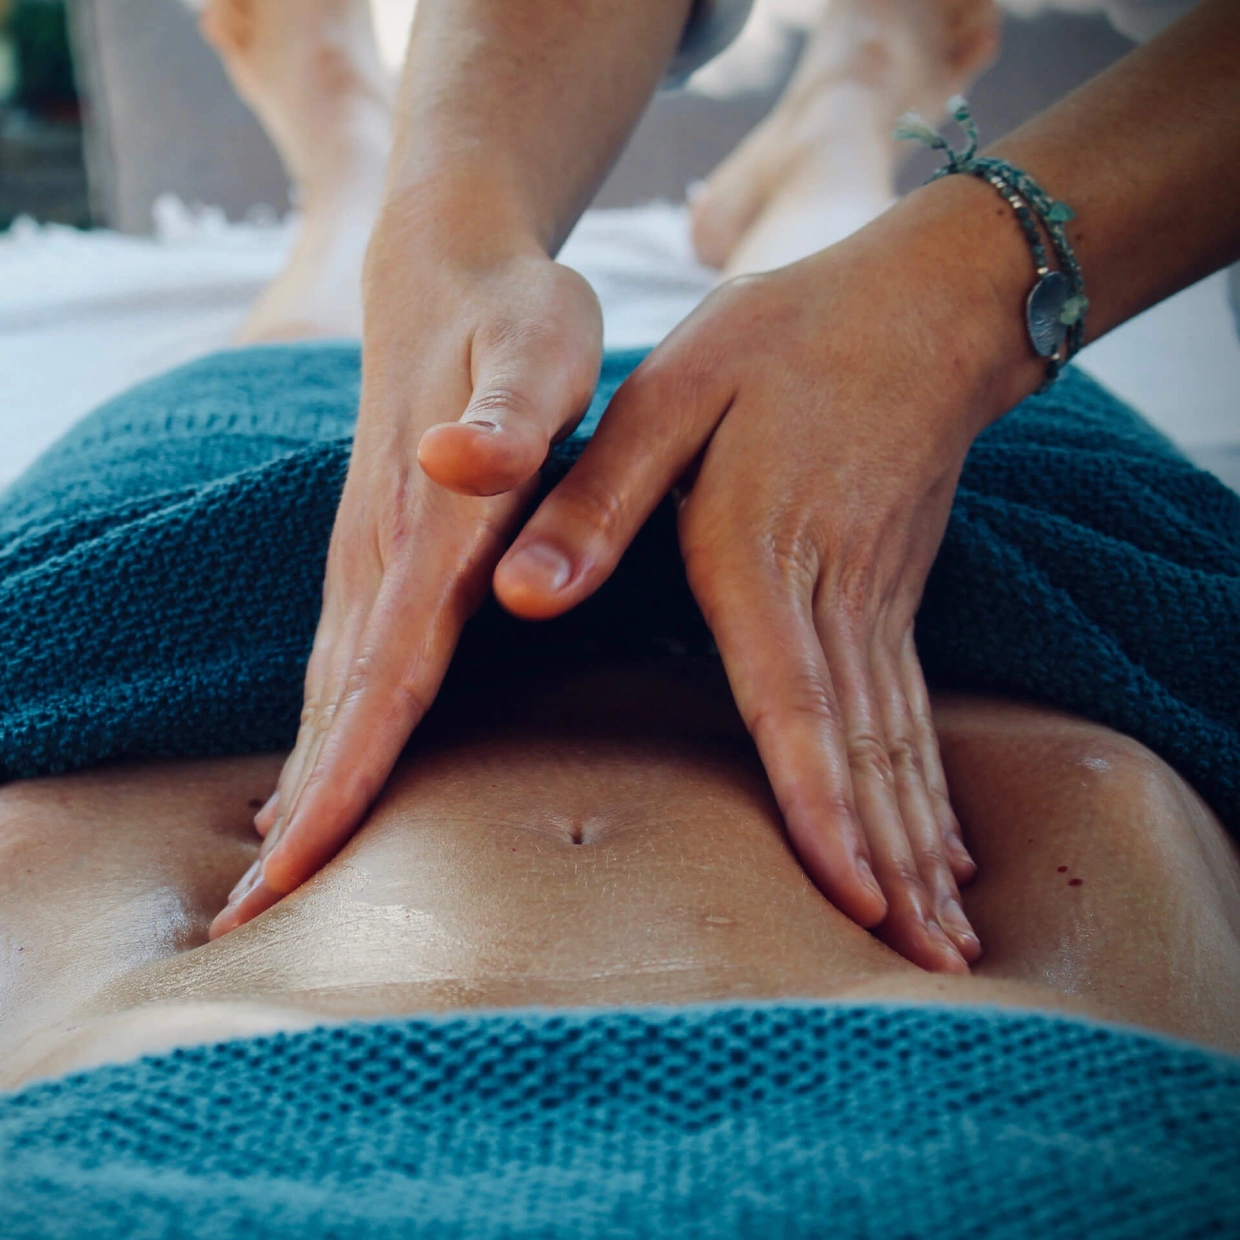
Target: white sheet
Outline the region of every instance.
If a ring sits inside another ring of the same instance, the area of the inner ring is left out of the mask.
[[[190,212],[172,198],[157,205],[157,234],[149,239],[20,223],[0,238],[0,486],[17,475],[40,451],[90,408],[137,381],[228,344],[252,299],[280,267],[290,243],[294,223],[270,221],[230,226],[213,211]],[[1220,274],[1173,298],[1085,351],[1081,364],[1189,449],[1240,442],[1240,349],[1226,301],[1225,278]],[[684,208],[658,204],[636,209],[588,212],[561,256],[589,278],[603,302],[607,345],[618,347],[654,344],[695,307],[713,285],[713,274],[692,259]]]

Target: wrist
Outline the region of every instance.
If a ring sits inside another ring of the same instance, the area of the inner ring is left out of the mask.
[[[412,261],[425,270],[427,259],[450,268],[482,271],[515,257],[548,257],[548,249],[533,213],[523,207],[519,189],[499,172],[455,168],[450,175],[432,175],[387,186],[367,254],[366,284],[392,268],[398,270]]]
[[[1026,327],[1025,302],[1037,278],[1029,246],[1009,204],[989,185],[972,176],[954,174],[931,183],[911,193],[888,214],[905,235],[901,242],[928,281],[941,286],[944,321],[974,397],[970,433],[974,435],[1042,386],[1047,363],[1034,352]]]

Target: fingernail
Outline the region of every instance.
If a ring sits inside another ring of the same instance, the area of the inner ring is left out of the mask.
[[[566,556],[548,543],[532,542],[521,548],[506,565],[506,571],[522,578],[526,585],[545,592],[558,592],[566,585],[571,575],[572,567]]]
[[[971,864],[976,865],[976,864],[960,836],[953,833],[947,837],[948,847],[952,849],[958,857],[967,861]]]
[[[940,910],[940,921],[948,923],[959,938],[970,940],[978,942],[977,938],[961,905],[954,898],[949,898],[942,903]]]
[[[968,922],[963,910],[957,900],[948,896],[941,901],[939,911],[940,920],[949,923],[964,930],[968,927]]]
[[[288,821],[287,814],[279,818],[263,840],[259,852],[259,862],[263,861],[277,845],[284,831]]]
[[[272,812],[279,798],[279,789],[272,793],[260,809],[255,815],[253,821],[257,824]]]
[[[260,858],[252,864],[230,893],[227,902],[228,906],[234,906],[240,903],[257,885],[261,881],[262,871],[262,862]]]
[[[955,945],[940,924],[936,920],[928,919],[926,923],[928,934],[935,943],[944,948],[954,956],[963,959]]]
[[[858,857],[855,862],[856,872],[866,887],[885,902],[885,898],[869,864],[863,857]]]

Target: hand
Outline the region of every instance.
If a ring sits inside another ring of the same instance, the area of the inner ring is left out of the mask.
[[[580,602],[604,581],[653,507],[680,480],[679,531],[689,582],[719,647],[740,712],[754,738],[784,816],[792,845],[812,878],[838,907],[918,966],[963,973],[982,951],[959,903],[958,887],[976,872],[951,807],[913,636],[914,615],[942,536],[965,453],[994,407],[975,357],[986,352],[949,301],[935,261],[918,268],[917,253],[882,220],[878,226],[792,267],[723,285],[648,358],[619,390],[580,461],[533,515],[499,565],[493,582],[500,601],[520,617],[551,617]]]
[[[488,591],[490,577],[554,437],[570,432],[592,398],[601,359],[601,315],[596,297],[583,278],[534,251],[461,256],[442,252],[418,259],[407,235],[379,226],[368,254],[365,295],[367,327],[361,404],[351,463],[329,549],[322,613],[307,671],[301,728],[274,795],[255,820],[265,838],[259,857],[210,928],[215,938],[255,916],[317,872],[350,837],[436,693],[465,622]]]

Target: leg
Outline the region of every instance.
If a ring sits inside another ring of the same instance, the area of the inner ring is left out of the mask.
[[[239,343],[339,335],[361,335],[361,265],[378,206],[391,138],[392,85],[379,59],[367,0],[209,0],[200,18],[204,36],[216,48],[239,94],[253,108],[283,159],[304,218],[290,262],[255,305],[239,337]]]
[[[986,950],[974,976],[1048,986],[1120,1021],[1152,1027],[1185,1038],[1240,1051],[1240,854],[1213,814],[1178,775],[1137,742],[1102,727],[1048,710],[997,701],[952,699],[936,704],[935,717],[953,800],[980,874],[964,894],[964,904]]]
[[[998,44],[998,11],[992,0],[829,0],[793,78],[772,114],[714,172],[692,203],[693,241],[699,257],[729,277],[783,265],[843,238],[892,203],[897,150],[889,134],[897,117],[910,107],[938,117],[948,96],[966,87],[994,57]]]

